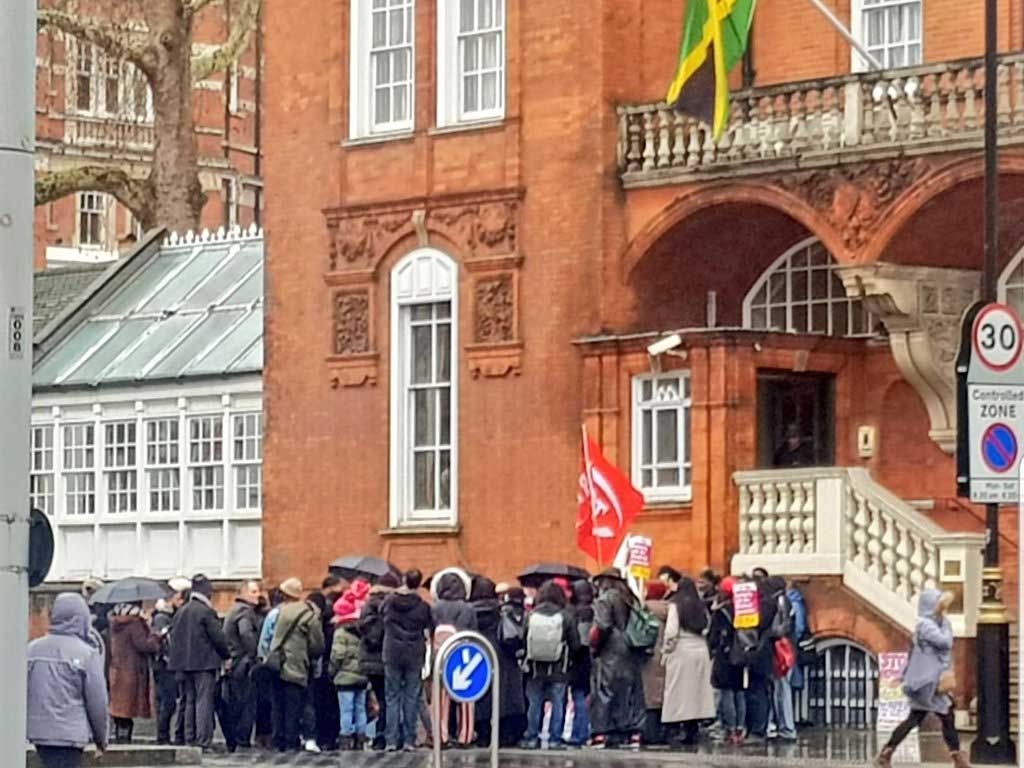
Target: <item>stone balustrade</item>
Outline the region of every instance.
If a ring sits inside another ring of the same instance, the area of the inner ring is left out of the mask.
[[[856,467],[737,472],[734,476],[740,495],[740,549],[732,563],[733,573],[749,572],[758,565],[780,575],[840,575],[845,585],[909,631],[916,623],[916,596],[925,588],[951,590],[957,597],[950,619],[958,636],[974,636],[981,593],[983,535],[947,533],[921,513],[871,479],[867,471]]]
[[[862,155],[873,160],[908,153],[942,152],[981,146],[985,94],[983,60],[971,59],[903,69],[867,72],[825,79],[780,84],[743,90],[732,94],[730,120],[724,133],[716,143],[707,124],[670,109],[665,103],[619,106],[618,168],[625,186],[646,186],[792,167],[821,167]],[[1001,55],[998,71],[998,118],[1003,143],[1024,143],[1024,53]]]
[[[151,152],[154,144],[154,131],[152,123],[113,119],[109,120],[85,117],[68,117],[65,121],[65,144],[83,148],[99,148],[114,151],[118,150],[145,153]]]

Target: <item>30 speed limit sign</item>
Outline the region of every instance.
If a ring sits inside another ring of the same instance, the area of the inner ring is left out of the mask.
[[[990,304],[979,312],[973,325],[973,347],[979,361],[988,369],[998,372],[1006,371],[1016,365],[1020,358],[1022,349],[1022,340],[1021,321],[1015,310],[1004,304]]]

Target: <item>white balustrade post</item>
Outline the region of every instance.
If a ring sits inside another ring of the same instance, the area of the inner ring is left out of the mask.
[[[862,127],[864,123],[863,115],[864,103],[862,88],[859,81],[854,81],[844,85],[844,106],[843,125],[844,145],[848,147],[860,145]],[[872,110],[873,106],[869,101],[867,108]]]
[[[846,496],[844,479],[840,476],[818,478],[814,484],[814,513],[815,531],[812,539],[815,543],[815,553],[830,562],[832,572],[841,573],[843,564],[845,543]]]

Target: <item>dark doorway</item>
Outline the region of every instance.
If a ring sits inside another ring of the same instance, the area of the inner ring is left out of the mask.
[[[821,374],[763,371],[758,374],[758,405],[759,415],[758,444],[759,465],[763,468],[788,468],[806,466],[832,466],[835,460],[834,393],[834,376]]]

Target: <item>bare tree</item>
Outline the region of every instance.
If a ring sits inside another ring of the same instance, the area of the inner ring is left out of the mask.
[[[65,170],[37,173],[35,200],[37,206],[74,192],[93,190],[112,194],[129,209],[145,229],[158,225],[179,231],[197,228],[205,198],[200,181],[193,111],[193,84],[233,65],[244,51],[258,23],[262,0],[234,0],[229,31],[223,43],[193,54],[193,25],[200,10],[225,0],[92,0],[87,16],[74,0],[40,0],[39,28],[48,27],[95,46],[112,59],[128,61],[146,78],[152,93],[153,141],[152,161],[147,174],[141,176],[115,164],[83,165]]]

